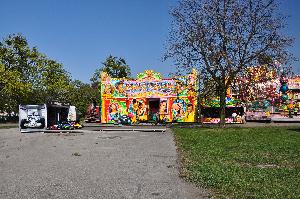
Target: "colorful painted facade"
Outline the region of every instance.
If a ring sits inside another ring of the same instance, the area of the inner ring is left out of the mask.
[[[197,92],[197,73],[194,69],[191,74],[183,77],[176,77],[169,79],[163,79],[162,75],[151,70],[146,70],[145,72],[137,75],[137,79],[124,79],[111,78],[107,73],[103,72],[101,75],[101,104],[102,102],[101,119],[101,123],[115,123],[122,116],[126,115],[130,117],[133,123],[153,120],[153,116],[158,116],[160,120],[168,122],[195,122],[195,115]]]

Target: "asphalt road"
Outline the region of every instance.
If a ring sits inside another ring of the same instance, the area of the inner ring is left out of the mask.
[[[130,198],[134,199],[143,198],[168,198],[172,199],[181,198],[209,198],[209,192],[203,189],[192,186],[179,177],[176,149],[171,132],[147,132],[117,131],[103,132],[89,131],[79,134],[48,134],[34,133],[22,134],[16,129],[0,129],[0,198],[35,198],[39,199],[44,198]]]

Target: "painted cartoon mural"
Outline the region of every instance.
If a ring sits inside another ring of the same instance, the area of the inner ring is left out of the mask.
[[[107,123],[113,123],[117,122],[122,115],[126,115],[128,114],[127,111],[126,101],[124,100],[109,100],[111,101],[106,101],[105,105],[106,105],[105,107],[107,111],[107,118],[109,122]]]
[[[187,107],[186,113],[184,118],[184,122],[193,122],[195,117],[195,115],[194,108],[192,104],[188,104]]]
[[[102,123],[116,123],[120,117],[126,115],[130,117],[133,123],[137,122],[150,121],[156,116],[158,116],[159,120],[167,122],[195,122],[195,115],[194,111],[196,106],[197,76],[197,71],[193,69],[192,73],[184,77],[179,77],[164,79],[160,76],[162,75],[151,70],[146,70],[145,72],[137,75],[137,79],[129,79],[121,78],[123,79],[111,78],[105,71],[101,75],[101,83],[102,119]]]
[[[138,121],[146,121],[147,119],[147,115],[146,100],[142,99],[132,99],[130,100],[129,111],[128,110],[129,114],[128,116],[131,118],[133,123],[134,123]]]
[[[182,99],[177,99],[173,101],[172,108],[172,113],[173,119],[174,121],[178,121],[182,122],[184,118],[186,110],[186,100]]]

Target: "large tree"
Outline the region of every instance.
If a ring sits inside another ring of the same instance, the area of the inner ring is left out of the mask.
[[[84,117],[85,114],[89,104],[98,100],[99,100],[99,91],[91,87],[91,85],[89,84],[84,83],[79,80],[75,80],[71,82],[71,85],[69,95],[68,94],[69,101],[72,105],[76,106],[77,112],[77,113],[81,118]]]
[[[126,62],[124,58],[120,58],[109,55],[99,68],[97,69],[96,70],[90,80],[91,80],[93,84],[97,84],[99,83],[100,75],[101,72],[107,72],[111,77],[115,78],[119,78],[128,77],[131,75],[131,71],[130,68]]]
[[[62,65],[53,60],[50,59],[38,51],[36,47],[31,48],[28,43],[26,38],[19,34],[13,34],[4,39],[0,43],[0,92],[1,90],[0,99],[0,111],[5,112],[17,112],[19,104],[32,104],[45,103],[54,100],[66,101],[71,84],[70,85],[71,79],[65,70]]]
[[[285,17],[279,13],[278,4],[277,0],[245,0],[241,1],[233,0],[181,0],[178,6],[171,10],[173,21],[169,39],[169,45],[166,58],[171,57],[177,61],[180,70],[188,70],[192,67],[198,67],[200,72],[214,81],[218,88],[220,100],[220,110],[221,126],[225,124],[226,91],[238,75],[243,75],[248,68],[259,64],[262,56],[278,60],[282,63],[286,63],[290,56],[286,49],[292,44],[293,39],[283,34],[282,30],[285,26]]]

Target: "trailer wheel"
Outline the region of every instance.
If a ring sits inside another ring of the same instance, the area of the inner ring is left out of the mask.
[[[39,128],[43,129],[45,126],[45,118],[42,118],[40,119],[41,127]]]
[[[26,119],[22,119],[20,124],[21,128],[21,129],[25,129],[28,128],[24,125],[28,122],[27,121]]]

